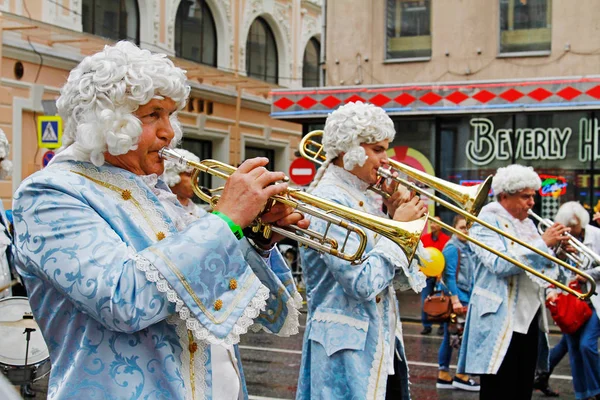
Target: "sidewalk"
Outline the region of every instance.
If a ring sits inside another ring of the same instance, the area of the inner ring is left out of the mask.
[[[397,293],[400,311],[401,319],[403,321],[416,322],[421,323],[421,299],[420,295],[411,290],[399,291]],[[546,309],[544,308],[547,314],[550,333],[553,334],[562,334],[558,328],[553,322],[552,319]]]

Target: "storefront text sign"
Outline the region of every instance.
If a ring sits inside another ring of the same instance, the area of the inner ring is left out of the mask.
[[[495,129],[493,122],[486,118],[472,118],[469,123],[473,128],[473,139],[468,141],[466,145],[466,156],[473,164],[481,166],[486,165],[496,160],[503,161],[511,160],[514,148],[516,158],[526,160],[558,160],[565,159],[568,142],[572,134],[572,128],[519,128],[514,135],[512,129]]]

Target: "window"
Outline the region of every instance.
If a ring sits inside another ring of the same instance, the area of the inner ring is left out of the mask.
[[[182,0],[177,11],[175,27],[175,48],[176,56],[179,57],[215,67],[217,66],[217,39],[215,23],[212,13],[205,0]]]
[[[319,75],[320,71],[319,67],[320,51],[320,45],[319,41],[314,38],[311,38],[308,43],[305,50],[303,60],[303,87],[315,87],[319,86]]]
[[[202,160],[208,159],[212,159],[212,142],[207,140],[192,139],[185,137],[182,140],[181,147],[184,149],[189,151],[197,156]],[[198,182],[201,187],[212,188],[212,175],[205,173],[200,173],[199,176],[199,182]],[[194,203],[203,203],[195,194],[193,199]]]
[[[82,17],[83,31],[89,33],[115,40],[129,40],[139,45],[139,12],[137,0],[83,0],[82,5]]]
[[[265,157],[269,159],[269,163],[264,167],[270,171],[275,171],[275,151],[272,149],[261,148],[259,147],[245,146],[245,159],[248,159],[258,157]]]
[[[276,45],[273,33],[265,20],[261,18],[257,18],[253,23],[249,32],[246,47],[246,70],[248,76],[268,82],[278,84],[278,57]]]
[[[431,0],[410,1],[406,0],[387,0],[387,40],[386,59],[413,58],[423,58],[431,56]]]
[[[500,53],[538,52],[541,51],[548,52],[551,48],[551,0],[500,0]]]

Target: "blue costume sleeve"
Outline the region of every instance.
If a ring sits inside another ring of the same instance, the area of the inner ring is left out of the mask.
[[[408,265],[406,257],[397,245],[383,236],[367,255],[367,259],[358,265],[351,265],[349,262],[329,254],[320,255],[324,260],[327,267],[347,295],[359,300],[371,300],[384,289],[389,286],[396,272],[396,266]],[[344,242],[346,234],[346,230],[336,225],[332,225],[328,231],[328,237],[335,239],[339,243],[340,249]],[[345,252],[352,253],[359,247],[359,241],[356,235],[350,235],[346,245]],[[311,229],[321,233],[325,232],[327,223],[321,219],[311,219]],[[341,199],[333,197],[329,200],[345,205]]]
[[[458,252],[457,247],[450,243],[444,247],[442,252],[444,256],[445,260],[445,265],[443,277],[444,278],[444,282],[452,295],[459,295],[459,292],[456,281],[456,275],[458,260]]]
[[[543,257],[514,243],[509,243],[509,239],[478,224],[474,224],[469,231],[471,237],[508,256],[516,259],[533,268],[544,272],[549,266],[549,261]],[[511,262],[507,261],[477,245],[469,244],[481,262],[476,267],[483,266],[496,275],[503,277],[524,273],[525,271]],[[479,215],[486,222],[501,229],[498,220],[490,215]],[[529,243],[535,246],[548,254],[549,250],[541,239],[536,243]],[[518,246],[518,253],[515,247],[512,246]]]
[[[99,210],[91,207],[81,188],[85,181],[81,180],[78,185],[52,182],[48,177],[31,179],[19,189],[15,197],[14,219],[18,235],[16,251],[24,272],[38,276],[107,329],[122,332],[133,332],[141,330],[177,312],[197,338],[215,344],[236,342],[264,305],[268,292],[248,267],[237,240],[223,221],[216,216],[208,215],[191,224],[182,232],[161,232],[167,237],[139,251],[129,244],[138,241],[140,233],[134,230],[119,230],[114,227],[123,223],[124,217],[117,215],[106,216]],[[99,191],[95,195],[100,198],[104,195]],[[92,185],[88,190],[98,190]]]
[[[291,277],[291,272],[277,249],[273,249],[267,261],[255,252],[247,241],[243,239],[241,246],[246,259],[256,275],[270,291],[265,310],[261,311],[252,328],[253,331],[263,330],[270,333],[274,333],[280,336],[287,337],[298,333],[298,324],[299,310],[302,305],[302,300]]]

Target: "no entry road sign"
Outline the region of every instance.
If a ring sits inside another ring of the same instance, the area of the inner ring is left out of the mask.
[[[316,169],[313,163],[303,158],[296,158],[290,165],[289,172],[289,176],[292,181],[296,184],[301,186],[309,184],[313,179],[316,173]]]

